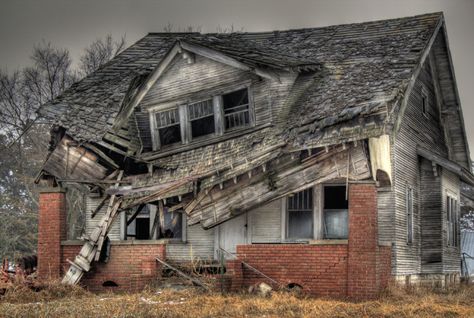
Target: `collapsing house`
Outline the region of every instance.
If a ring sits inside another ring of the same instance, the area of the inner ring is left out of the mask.
[[[403,283],[430,282],[441,284],[456,282],[460,274],[459,207],[461,181],[474,185],[462,115],[442,13],[347,25],[270,32],[217,34],[183,33],[150,33],[40,110],[40,114],[54,123],[50,153],[37,180],[45,186],[40,196],[38,257],[40,277],[64,277],[66,283],[79,283],[95,290],[108,286],[126,290],[140,289],[161,274],[161,260],[186,263],[197,259],[217,262],[224,254],[226,271],[233,291],[260,281],[285,286],[298,286],[311,295],[374,297],[392,278]],[[66,237],[65,193],[62,184],[80,183],[88,187],[85,232],[80,240]]]

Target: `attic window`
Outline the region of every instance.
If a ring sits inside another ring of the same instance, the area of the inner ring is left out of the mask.
[[[188,105],[188,115],[190,123],[191,130],[191,134],[192,138],[194,138],[214,133],[215,130],[213,104],[212,98],[207,100],[191,104]]]
[[[244,88],[224,95],[222,96],[223,100],[224,119],[226,131],[234,128],[246,126],[250,125],[249,99],[248,94],[248,89]]]
[[[428,116],[428,94],[427,96],[426,90],[424,86],[422,86],[421,95],[421,109],[424,116]]]
[[[159,144],[157,148],[179,142],[181,142],[180,120],[178,108],[159,112],[155,112],[155,125],[158,137],[156,141],[159,141]]]

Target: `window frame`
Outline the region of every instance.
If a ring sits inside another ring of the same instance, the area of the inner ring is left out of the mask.
[[[138,218],[149,218],[149,238],[138,240],[143,241],[164,240],[169,241],[173,243],[187,243],[187,215],[184,211],[180,209],[172,212],[175,213],[181,213],[181,238],[158,238],[159,226],[156,226],[152,234],[153,226],[158,216],[158,209],[157,205],[153,204],[147,204],[148,213],[147,217],[140,216],[140,214],[135,217]],[[136,236],[128,235],[128,228],[127,224],[128,220],[127,216],[126,211],[122,211],[120,221],[121,235],[121,240],[136,240]],[[137,220],[135,219],[130,225]],[[164,213],[168,213],[167,211]]]
[[[445,218],[446,226],[446,243],[448,247],[455,247],[455,248],[459,247],[459,205],[458,198],[454,195],[447,193],[445,197],[446,199],[446,220]]]
[[[289,206],[289,196],[285,196],[284,205],[285,220],[284,227],[284,233],[285,233],[284,237],[286,241],[292,241],[297,242],[302,241],[306,241],[314,239],[315,219],[314,206],[315,208],[314,195],[314,188],[310,187],[294,193],[295,195],[302,192],[307,191],[311,194],[312,207],[310,209],[306,209],[305,212],[311,212],[311,237],[306,238],[302,237],[289,237],[289,221],[291,212],[295,212],[302,211],[301,209],[295,210],[290,211]]]
[[[185,139],[183,133],[184,129],[183,128],[183,124],[181,118],[182,117],[180,108],[175,105],[171,106],[167,105],[169,107],[156,109],[154,108],[149,111],[150,125],[150,130],[152,141],[152,147],[153,151],[162,149],[172,147],[177,144],[183,144]],[[179,125],[180,129],[181,139],[180,143],[179,141],[174,143],[165,145],[161,145],[159,130],[160,129],[172,126]],[[178,124],[170,125],[163,127],[157,127],[156,115],[159,113],[172,111],[173,110],[178,110],[178,120],[179,118]]]
[[[255,127],[255,110],[253,96],[253,92],[251,82],[247,82],[226,87],[225,89],[211,91],[199,98],[165,103],[148,108],[150,123],[150,130],[152,141],[152,151],[156,151],[176,147],[176,145],[191,145],[195,142],[210,138],[212,139],[216,137],[234,133],[240,130],[250,129]],[[246,89],[248,98],[248,108],[249,124],[244,126],[235,127],[225,130],[225,120],[223,100],[222,96],[242,89]],[[214,120],[214,133],[212,133],[196,137],[192,136],[191,120],[188,111],[189,106],[206,100],[212,100]],[[181,137],[181,142],[178,142],[162,146],[160,143],[160,137],[156,120],[156,114],[162,112],[169,111],[177,109],[179,114],[179,121]]]
[[[320,197],[321,197],[320,202],[321,200],[320,209],[320,215],[321,213],[320,220],[321,224],[320,225],[320,230],[319,237],[323,240],[347,240],[349,235],[349,205],[347,209],[326,209],[324,208],[325,204],[324,199],[325,193],[325,189],[331,187],[345,187],[347,192],[347,186],[346,184],[338,183],[331,183],[329,184],[324,184],[321,186]],[[326,234],[324,229],[325,227],[325,212],[327,211],[347,211],[347,237],[345,238],[330,238],[326,237]],[[347,198],[348,206],[349,204],[349,200]]]
[[[326,238],[324,232],[324,188],[327,187],[341,186],[346,187],[346,184],[342,183],[329,183],[325,184],[319,184],[309,187],[312,189],[313,201],[312,227],[313,229],[312,238],[297,239],[288,237],[288,213],[287,208],[288,204],[287,202],[288,196],[284,196],[281,201],[281,238],[282,242],[307,242],[312,240],[341,241],[348,240],[348,238]],[[347,221],[347,236],[349,236],[349,206],[347,209],[348,216]],[[307,188],[300,191],[308,189]]]

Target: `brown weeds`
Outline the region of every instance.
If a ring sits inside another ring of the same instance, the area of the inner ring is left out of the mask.
[[[430,317],[474,317],[474,287],[461,286],[457,288],[442,290],[419,288],[406,289],[392,288],[376,300],[358,302],[302,297],[289,293],[275,292],[269,299],[247,294],[237,294],[221,295],[217,293],[202,293],[197,290],[172,291],[166,290],[160,292],[150,289],[141,293],[131,294],[91,294],[77,287],[68,287],[52,283],[51,286],[36,293],[29,290],[19,288],[8,292],[0,301],[0,316],[11,317],[205,317]]]

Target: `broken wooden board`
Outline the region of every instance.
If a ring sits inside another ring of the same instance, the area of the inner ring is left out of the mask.
[[[345,178],[352,180],[363,180],[371,177],[370,167],[367,156],[362,146],[348,146],[344,151],[341,146],[296,166],[281,170],[276,169],[265,178],[259,179],[244,186],[235,185],[234,189],[225,195],[210,201],[205,205],[203,201],[189,214],[188,224],[200,223],[206,229],[213,227],[240,214],[291,193],[300,191],[313,185],[331,180]],[[222,191],[226,191],[225,187]]]
[[[79,145],[68,136],[64,136],[52,153],[50,155],[44,164],[42,170],[43,170],[59,179],[97,180],[101,180],[105,178],[107,174],[107,169],[98,162],[99,157],[89,150]]]

